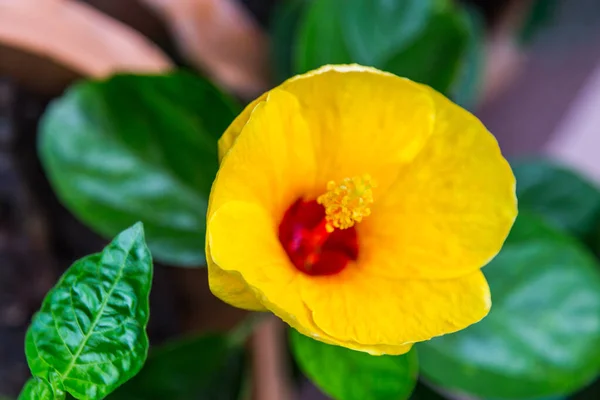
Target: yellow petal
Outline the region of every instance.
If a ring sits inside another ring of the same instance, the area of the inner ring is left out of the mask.
[[[427,90],[412,81],[372,68],[355,65],[324,66],[309,73],[295,77],[283,83],[277,90],[286,90],[299,101],[300,108],[282,109],[287,116],[300,111],[312,137],[314,156],[318,161],[317,179],[313,190],[305,195],[315,197],[325,191],[327,182],[370,173],[378,185],[381,194],[397,175],[399,166],[411,161],[426,143],[433,127],[433,104]],[[219,154],[224,155],[233,144],[257,106],[267,95],[263,95],[249,105],[224,134],[219,143]],[[287,135],[285,130],[279,134]]]
[[[220,142],[220,152],[227,153],[231,144],[237,139],[237,130],[246,127],[247,135],[243,136],[238,150],[227,155],[230,161],[224,163],[218,173],[209,201],[208,214],[209,218],[221,205],[231,200],[243,200],[262,204],[270,210],[272,216],[282,215],[289,202],[293,201],[309,186],[313,185],[315,164],[310,157],[312,147],[306,125],[297,111],[298,103],[291,95],[282,91],[273,91],[268,95],[256,100],[231,126]],[[207,237],[206,249],[210,288],[213,293],[224,301],[237,307],[253,310],[264,310],[254,293],[241,278],[238,272],[225,271],[213,262],[210,244]],[[245,233],[244,241],[251,243],[254,239],[252,231],[265,226],[258,226]],[[268,227],[273,228],[275,221],[271,220]]]
[[[434,131],[429,141],[414,161],[404,169],[385,196],[373,202],[371,215],[358,226],[360,243],[360,266],[369,272],[383,277],[443,279],[461,276],[484,266],[497,254],[509,232],[517,213],[517,203],[515,193],[515,179],[507,162],[502,156],[496,140],[475,117],[433,90],[428,89],[436,107]]]
[[[219,140],[218,147],[219,160],[220,162],[233,144],[238,135],[239,135],[250,117],[251,114],[259,103],[267,99],[267,93],[265,93],[247,105],[243,111],[235,119],[223,134]]]
[[[225,154],[211,192],[208,215],[227,201],[239,201],[254,202],[266,208],[274,218],[280,219],[289,206],[300,197],[314,187],[315,176],[317,167],[313,149],[313,138],[300,112],[300,107],[296,98],[287,92],[276,89],[268,93],[265,100],[257,103],[244,126],[244,133],[235,139],[235,145]]]
[[[372,68],[355,65],[326,66],[284,82],[281,88],[291,93],[299,99],[304,117],[314,138],[316,157],[319,164],[315,197],[323,193],[328,182],[368,174],[373,177],[379,188],[374,196],[384,192],[397,175],[399,167],[413,160],[425,144],[431,133],[433,124],[433,105],[427,90],[412,81]]]
[[[321,341],[375,354],[402,354],[409,350],[412,343],[461,329],[481,319],[487,314],[490,305],[488,285],[480,271],[452,280],[424,281],[417,280],[393,281],[364,274],[351,263],[340,275],[313,277],[301,273],[292,266],[278,241],[273,225],[273,220],[267,211],[255,204],[230,201],[214,212],[208,223],[208,238],[215,264],[227,272],[237,274],[257,296],[258,301],[300,332]],[[228,302],[228,292],[223,290],[221,298]],[[248,232],[252,232],[252,240],[248,240]]]
[[[209,285],[211,291],[214,295],[227,303],[239,308],[254,311],[266,311],[266,308],[262,305],[253,292],[242,278],[239,273],[232,271],[223,271],[213,260],[210,251],[209,246],[207,246],[206,255],[208,271]]]
[[[401,345],[427,340],[433,337],[461,330],[485,317],[489,311],[491,304],[489,288],[483,274],[479,270],[458,278],[443,280],[393,280],[370,275],[350,266],[339,275],[328,279],[311,279],[307,277],[302,280],[302,298],[307,307],[311,310],[314,323],[320,330],[342,342],[354,342],[366,345],[375,344]]]

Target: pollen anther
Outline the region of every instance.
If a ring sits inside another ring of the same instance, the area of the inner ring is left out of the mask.
[[[370,175],[366,174],[361,176],[357,176],[350,178],[344,178],[338,185],[334,180],[327,183],[327,192],[317,198],[317,202],[324,206],[326,215],[327,224],[326,229],[331,233],[335,228],[342,229],[346,229],[352,227],[355,223],[360,222],[371,213],[370,206],[373,202],[373,196],[372,189],[376,186]]]

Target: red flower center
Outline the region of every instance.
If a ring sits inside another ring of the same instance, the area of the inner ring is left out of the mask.
[[[358,248],[357,233],[354,226],[346,229],[335,229],[331,232],[328,231],[325,211],[324,207],[315,200],[307,201],[299,199],[286,211],[279,227],[279,239],[288,256],[297,269],[309,275],[315,276],[324,275],[331,275],[339,272],[352,260],[356,260],[358,256]]]

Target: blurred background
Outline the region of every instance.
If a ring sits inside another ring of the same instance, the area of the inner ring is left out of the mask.
[[[105,78],[115,73],[164,73],[178,66],[206,77],[243,104],[293,74],[329,62],[345,61],[334,41],[327,43],[326,26],[333,26],[332,10],[321,10],[313,32],[325,50],[299,54],[295,31],[299,20],[306,17],[307,1],[249,0],[0,0],[0,395],[16,396],[29,374],[23,350],[24,335],[33,312],[61,273],[76,259],[99,250],[107,242],[71,214],[58,200],[37,155],[38,124],[49,103],[80,79]],[[600,183],[600,0],[465,0],[454,5],[464,11],[470,28],[458,58],[454,56],[453,41],[441,43],[433,56],[425,55],[417,69],[399,60],[398,72],[451,93],[455,100],[474,112],[497,138],[506,156],[544,155],[560,161],[593,182]],[[208,292],[205,269],[174,268],[158,263],[151,297],[152,311],[149,332],[153,345],[193,332],[229,330],[246,315],[223,304]],[[291,380],[295,369],[290,365],[280,324],[270,320],[259,329],[249,346],[256,385],[253,396],[261,400],[297,398],[304,400],[327,399],[306,379]],[[457,69],[459,84],[435,73],[430,83],[421,68],[439,70]],[[598,384],[576,394],[577,399],[600,399]],[[442,397],[420,384],[414,397],[423,400]],[[364,21],[378,17],[364,13]],[[311,41],[307,27],[303,41]],[[457,60],[455,64],[444,64],[447,59]],[[449,397],[470,398],[449,393]],[[409,57],[422,57],[417,51]]]

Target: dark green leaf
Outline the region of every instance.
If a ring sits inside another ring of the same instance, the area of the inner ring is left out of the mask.
[[[427,0],[351,0],[339,5],[338,11],[341,15],[342,29],[346,44],[355,62],[366,65],[379,65],[389,57],[401,52],[410,45],[425,28],[429,20],[433,7],[433,1]]]
[[[398,1],[376,0],[319,0],[310,2],[299,25],[299,32],[295,45],[295,56],[296,73],[302,73],[323,65],[355,62],[379,68],[429,85],[442,92],[447,92],[456,77],[463,62],[469,37],[468,24],[462,12],[454,6],[450,0],[402,0]]]
[[[448,335],[417,345],[422,372],[427,379],[448,390],[455,390],[489,398],[518,399],[562,395],[575,391],[590,382],[600,370],[600,270],[595,259],[578,242],[547,225],[534,215],[521,211],[501,253],[483,270],[489,282],[493,299],[492,311],[483,321],[455,334]]]
[[[236,115],[238,109],[211,85],[201,78],[183,72],[160,76],[116,76],[106,81],[81,83],[73,87],[61,98],[52,104],[41,122],[39,153],[50,180],[61,201],[76,215],[93,229],[106,236],[112,236],[139,219],[144,222],[150,247],[157,259],[172,264],[192,266],[204,264],[205,215],[210,188],[218,168],[216,140]]]
[[[328,345],[305,336],[292,329],[290,329],[290,345],[295,358],[301,370],[319,387],[327,394],[338,400],[388,400],[392,399],[397,400],[407,399],[415,386],[418,370],[417,354],[413,351],[401,356],[373,356],[363,352],[359,352],[336,346]]]
[[[20,394],[18,400],[57,400],[64,399],[64,393],[60,393],[56,397],[52,390],[52,389],[48,383],[39,378],[32,378],[27,381]],[[0,395],[0,399],[4,399],[4,397]]]
[[[209,335],[173,343],[152,351],[142,371],[134,378],[111,395],[109,400],[228,400],[237,400],[240,391],[244,367],[243,349],[238,346],[234,346],[226,336],[220,335]]]
[[[481,89],[485,59],[484,39],[485,35],[483,17],[474,9],[470,9],[463,14],[468,32],[468,38],[466,51],[462,59],[458,74],[451,87],[451,96],[454,101],[460,105],[472,110],[477,103]]]
[[[447,93],[452,83],[456,79],[464,57],[469,37],[467,22],[463,15],[450,4],[443,0],[443,6],[436,7],[425,28],[406,48],[392,56],[382,64],[382,68],[397,75],[406,77],[418,82],[424,83],[443,93]]]
[[[149,295],[152,277],[152,258],[145,243],[142,224],[138,223],[117,236],[101,253],[88,256],[74,263],[45,298],[40,311],[35,314],[26,337],[26,356],[33,375],[51,383],[55,392],[62,390],[68,392],[78,399],[101,399],[137,373],[141,368],[146,358],[148,347],[148,340],[145,329],[149,318]]]
[[[274,17],[272,18],[271,35],[271,51],[275,75],[278,82],[282,82],[291,77],[294,73],[293,59],[295,52],[295,39],[300,20],[306,8],[307,0],[286,0],[275,3]]]
[[[339,0],[317,0],[310,3],[301,19],[298,30],[296,40],[294,65],[296,73],[303,73],[326,64],[341,64],[350,63],[354,61],[349,53],[343,37],[339,15],[341,7],[346,6]]]
[[[512,167],[517,180],[517,195],[519,202],[519,209],[533,212],[544,218],[554,226],[582,238],[588,238],[594,231],[600,212],[600,190],[580,175],[550,161],[537,159],[539,160],[526,160],[513,163]]]

